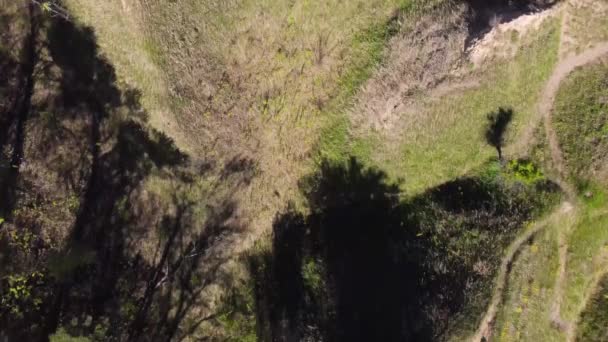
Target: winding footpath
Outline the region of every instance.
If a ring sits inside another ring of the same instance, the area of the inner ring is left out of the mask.
[[[591,63],[608,54],[608,42],[604,42],[575,56],[566,58],[558,63],[553,72],[542,93],[538,109],[539,114],[544,120],[547,137],[553,162],[559,177],[558,181],[571,201],[577,196],[571,185],[564,180],[566,172],[563,156],[556,133],[553,127],[552,118],[552,113],[553,107],[560,84],[569,74],[577,68]]]
[[[576,193],[572,185],[567,182],[564,159],[552,121],[552,112],[554,104],[561,82],[573,71],[577,68],[593,62],[608,54],[608,42],[604,42],[577,55],[569,57],[559,61],[542,92],[538,106],[537,119],[532,121],[535,123],[543,118],[545,131],[547,135],[551,156],[557,175],[556,181],[566,194],[567,199],[556,212],[552,213],[548,218],[537,223],[512,243],[502,261],[490,304],[476,332],[471,341],[476,342],[490,339],[497,313],[503,297],[503,292],[507,285],[511,266],[522,247],[553,219],[561,219],[573,216],[571,212],[575,208],[576,200]],[[564,321],[561,317],[561,299],[563,295],[563,285],[566,273],[567,251],[566,232],[560,232],[559,251],[559,270],[556,282],[556,288],[552,310],[551,319],[555,325],[566,332],[567,340],[571,341],[574,337],[574,327],[572,323]]]
[[[506,288],[508,283],[508,279],[514,261],[524,245],[535,237],[543,229],[552,223],[563,219],[572,210],[572,205],[565,201],[561,206],[546,218],[537,222],[529,229],[521,235],[508,247],[507,252],[502,261],[496,281],[490,304],[475,335],[471,339],[471,341],[479,342],[484,338],[489,341],[492,332],[499,307],[503,297],[503,292]]]
[[[608,54],[608,42],[603,42],[595,47],[587,50],[580,54],[565,59],[557,65],[543,92],[539,106],[539,111],[544,119],[544,124],[551,154],[551,158],[557,174],[557,182],[565,192],[569,201],[576,204],[576,193],[572,185],[566,181],[566,171],[564,159],[557,135],[553,126],[552,114],[554,104],[561,82],[572,72],[577,68],[593,62],[602,57]],[[562,318],[561,312],[561,308],[564,290],[563,286],[566,278],[567,255],[568,251],[567,238],[570,229],[562,229],[559,233],[558,243],[559,247],[558,254],[559,262],[558,275],[556,279],[553,304],[551,310],[551,320],[554,326],[565,332],[567,341],[573,341],[575,337],[575,324]],[[572,224],[567,225],[571,229]]]

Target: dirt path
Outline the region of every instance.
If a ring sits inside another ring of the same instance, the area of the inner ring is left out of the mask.
[[[555,167],[561,178],[564,174],[565,167],[562,154],[557,137],[553,128],[551,114],[556,96],[562,81],[573,71],[578,67],[591,63],[608,53],[608,42],[603,42],[590,49],[586,50],[580,54],[563,59],[557,64],[540,97],[537,114],[528,127],[521,140],[520,146],[523,147],[529,144],[534,134],[534,129],[543,118],[545,122],[545,127],[552,157]],[[560,184],[569,196],[574,194],[573,188],[564,182]]]
[[[558,274],[555,281],[554,286],[553,301],[551,309],[550,319],[554,327],[558,328],[560,331],[564,331],[568,335],[573,329],[573,323],[562,319],[561,314],[561,308],[563,296],[565,279],[566,275],[567,255],[568,249],[567,238],[575,222],[571,221],[562,225],[568,228],[558,230]],[[576,215],[571,213],[567,219],[572,219]],[[573,210],[575,206],[570,206],[569,211]]]
[[[497,313],[503,297],[503,292],[506,287],[512,264],[522,247],[544,228],[552,222],[556,222],[568,214],[572,209],[572,205],[568,202],[564,202],[561,206],[546,218],[534,224],[534,226],[521,235],[514,241],[510,245],[505,256],[502,261],[492,296],[490,304],[475,334],[470,341],[479,342],[484,338],[489,341],[490,340]]]
[[[538,108],[539,114],[544,120],[545,128],[554,165],[559,176],[561,185],[571,199],[575,196],[575,191],[567,182],[560,180],[565,178],[565,165],[562,153],[557,136],[552,123],[552,112],[555,99],[561,83],[568,75],[578,67],[588,64],[607,54],[608,54],[608,42],[604,42],[575,56],[569,57],[559,62],[542,93],[540,102]]]
[[[560,62],[557,66],[543,91],[539,105],[539,112],[544,121],[545,130],[548,140],[551,157],[557,176],[557,181],[560,186],[565,192],[570,201],[576,204],[576,192],[573,186],[566,181],[567,177],[565,164],[562,151],[560,147],[558,138],[553,125],[553,120],[552,113],[555,99],[561,83],[568,75],[578,67],[588,64],[607,54],[608,54],[608,42],[604,42],[591,49],[587,50],[580,54],[575,56],[569,57]],[[563,295],[563,286],[566,276],[567,257],[568,250],[567,239],[568,231],[562,229],[559,233],[559,271],[556,280],[555,287],[554,298],[551,310],[551,320],[554,326],[566,333],[568,342],[573,338],[575,328],[574,324],[563,319],[561,313],[561,307]]]
[[[577,68],[593,62],[608,53],[608,42],[604,42],[575,56],[568,57],[558,62],[551,76],[541,94],[536,118],[532,123],[523,138],[524,145],[531,141],[534,129],[540,120],[544,119],[545,129],[553,162],[557,175],[557,182],[566,194],[568,201],[564,202],[558,211],[548,218],[552,218],[556,215],[563,215],[567,218],[572,216],[571,211],[575,208],[571,201],[576,204],[576,192],[573,186],[566,181],[565,163],[557,135],[553,127],[552,114],[555,99],[561,83],[569,74]],[[538,223],[512,243],[503,259],[490,304],[472,340],[476,342],[485,339],[490,339],[495,319],[507,282],[511,266],[517,253],[525,243],[547,225],[547,219]],[[567,254],[567,232],[560,232],[559,239],[559,270],[556,282],[556,288],[551,317],[553,323],[566,332],[567,337],[571,340],[575,328],[572,323],[564,321],[561,317],[561,300],[563,296],[563,286],[566,274]]]

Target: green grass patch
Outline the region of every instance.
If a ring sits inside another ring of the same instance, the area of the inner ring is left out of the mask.
[[[352,155],[365,162],[369,161],[373,152],[381,143],[380,137],[355,137],[350,134],[350,122],[347,111],[351,106],[352,97],[357,93],[359,89],[373,74],[377,67],[383,60],[388,40],[401,30],[400,21],[404,20],[413,21],[418,17],[433,11],[440,15],[444,5],[449,4],[450,0],[435,0],[431,1],[417,0],[402,0],[399,5],[399,13],[383,23],[374,25],[355,36],[351,44],[351,50],[355,52],[350,61],[346,71],[338,82],[338,89],[333,99],[321,116],[326,121],[317,144],[317,152],[316,160],[317,164],[324,160],[328,160],[344,162]]]
[[[600,209],[606,207],[608,208],[608,199],[606,189],[599,185],[593,182],[586,182],[579,186],[579,190],[582,195],[582,200],[589,209]]]
[[[533,183],[545,179],[545,177],[541,170],[535,165],[532,161],[523,159],[513,159],[508,164],[508,169],[515,179],[527,183]]]
[[[50,336],[49,335],[50,342],[91,342],[91,339],[87,338],[88,337],[74,336],[70,335],[64,328],[59,328],[55,333]]]
[[[221,310],[222,312],[217,319],[222,331],[221,340],[229,342],[253,342],[258,341],[256,329],[256,321],[251,318],[254,314],[255,306],[253,292],[253,287],[246,284],[237,284],[231,291],[224,300]]]
[[[446,97],[437,103],[432,101],[411,120],[412,124],[402,133],[402,140],[400,149],[383,150],[382,146],[377,146],[375,158],[376,164],[385,169],[393,179],[404,178],[404,189],[414,194],[475,169],[496,153],[484,140],[483,132],[486,125],[486,115],[502,107],[514,109],[514,118],[507,130],[507,143],[514,142],[535,112],[540,92],[552,71],[557,59],[557,53],[559,42],[559,21],[551,20],[537,32],[532,34],[531,41],[525,42],[520,52],[510,61],[501,62],[488,69],[483,76],[484,81],[479,88],[466,91],[458,95]]]
[[[339,81],[338,93],[329,106],[327,112],[321,114],[328,123],[321,133],[318,148],[317,162],[324,160],[345,161],[353,151],[352,142],[349,132],[351,122],[344,111],[350,107],[350,101],[362,85],[373,73],[382,60],[388,39],[397,32],[398,27],[395,19],[391,19],[383,24],[376,24],[355,37],[352,44],[352,50],[356,52],[347,70]],[[370,152],[371,146],[363,141],[357,141],[355,151],[366,155]]]

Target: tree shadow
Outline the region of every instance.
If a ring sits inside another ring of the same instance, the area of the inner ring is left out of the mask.
[[[505,143],[505,136],[508,126],[513,118],[513,110],[510,108],[504,108],[500,107],[496,112],[489,113],[487,116],[487,126],[484,133],[486,142],[497,150],[499,160],[502,162],[503,158],[502,149]]]
[[[277,218],[273,224],[272,253],[266,253],[252,256],[249,261],[249,267],[254,270],[257,278],[255,285],[257,312],[260,329],[258,333],[260,340],[274,341],[278,340],[282,341],[286,340],[290,341],[303,340],[299,334],[306,322],[302,314],[311,308],[305,309],[306,304],[306,290],[300,269],[306,253],[310,246],[303,246],[307,243],[306,230],[307,224],[303,215],[296,212],[292,208],[288,208],[286,212]]]
[[[26,123],[31,113],[34,84],[34,73],[38,60],[37,50],[41,20],[39,12],[34,4],[30,3],[27,7],[28,29],[23,40],[20,56],[18,56],[18,62],[9,58],[5,52],[3,57],[9,59],[3,61],[4,66],[1,68],[11,67],[15,68],[14,74],[7,72],[8,78],[4,79],[2,88],[14,91],[9,96],[10,100],[6,110],[1,113],[0,130],[0,217],[9,216],[15,204],[16,198],[16,185],[20,167],[23,160]],[[14,80],[15,84],[7,88],[11,75]],[[6,145],[10,145],[9,151],[5,157],[5,151]],[[11,45],[18,46],[17,42]]]
[[[188,157],[176,147],[171,138],[147,125],[148,114],[140,105],[141,93],[119,82],[113,67],[100,52],[92,29],[73,22],[48,18],[37,31],[36,66],[30,74],[32,81],[46,87],[28,112],[33,121],[22,130],[21,143],[27,147],[28,168],[63,173],[66,189],[76,194],[78,202],[74,210],[69,232],[60,249],[44,246],[40,259],[49,261],[47,265],[15,264],[15,269],[29,272],[42,270],[45,279],[34,287],[32,295],[41,301],[39,308],[19,318],[0,307],[0,331],[13,339],[44,340],[60,326],[74,336],[100,334],[105,339],[142,341],[180,339],[214,314],[204,295],[211,285],[221,280],[221,266],[227,259],[210,252],[212,248],[222,249],[226,237],[240,228],[230,219],[237,208],[228,198],[213,207],[206,208],[204,221],[201,217],[201,204],[191,199],[193,193],[200,190],[196,181],[210,171],[210,163],[198,161],[193,165]],[[17,174],[21,167],[16,167],[15,175],[8,185],[22,188],[6,211],[23,207],[27,213],[30,198],[42,203],[45,195],[29,183],[35,174]],[[250,161],[235,160],[233,165],[228,165],[221,176],[223,183],[209,189],[212,194],[220,186],[228,187],[250,179],[253,166]],[[169,181],[173,184],[166,197],[148,193],[143,184],[152,176]],[[35,224],[43,231],[46,224],[23,220],[21,213],[16,220],[9,219],[12,229]],[[190,323],[193,312],[211,312]],[[44,187],[59,191],[58,185],[46,183]],[[12,92],[14,85],[10,81],[4,82]],[[2,67],[13,62],[3,59]],[[23,259],[34,258],[29,254],[24,254]],[[45,155],[59,155],[51,160]],[[5,290],[1,281],[0,294]],[[244,177],[234,177],[239,171]]]
[[[249,260],[254,286],[258,339],[272,341],[366,341],[441,340],[457,325],[474,324],[489,302],[493,276],[498,268],[503,249],[543,203],[540,194],[557,192],[555,187],[526,187],[511,184],[499,178],[464,177],[439,186],[411,199],[403,200],[398,185],[390,182],[382,171],[366,168],[352,158],[347,165],[323,163],[318,173],[305,179],[301,185],[310,212],[304,216],[290,206],[276,218],[273,227],[272,246],[252,255]]]
[[[417,261],[424,249],[416,237],[416,227],[409,225],[403,212],[404,208],[400,203],[398,185],[386,184],[386,174],[376,170],[366,170],[353,158],[348,165],[338,167],[325,162],[318,174],[305,180],[302,185],[312,211],[308,217],[290,211],[276,218],[273,228],[273,251],[269,258],[269,273],[256,289],[260,333],[268,340],[283,341],[310,340],[320,335],[329,340],[346,341],[367,341],[371,340],[394,341],[408,339],[427,340],[430,334],[418,309],[421,303],[421,267]],[[303,259],[323,261],[323,266],[317,270],[309,270],[302,275]],[[327,290],[326,294],[311,280],[322,269],[320,275]]]
[[[68,109],[76,116],[83,116],[89,127],[88,153],[90,160],[88,176],[75,222],[63,255],[69,259],[73,250],[86,250],[93,258],[77,265],[60,280],[55,291],[55,301],[51,307],[45,329],[49,333],[55,330],[60,322],[71,315],[82,314],[83,309],[91,315],[94,323],[99,317],[110,316],[110,326],[117,327],[123,323],[115,305],[119,281],[125,272],[131,272],[128,251],[138,242],[131,240],[129,230],[136,226],[139,217],[131,215],[132,195],[152,170],[185,165],[189,158],[175,147],[171,139],[162,133],[145,126],[147,116],[139,104],[139,92],[132,90],[123,92],[119,89],[114,69],[99,53],[94,34],[90,28],[77,26],[72,22],[57,20],[51,24],[47,35],[49,51],[53,61],[61,71],[61,96],[56,97],[56,105]],[[172,221],[173,230],[183,229],[180,208],[175,218],[165,218],[162,222]],[[125,107],[129,117],[122,119],[116,111]],[[172,246],[175,242],[176,231],[165,244]],[[111,334],[120,334],[120,328]]]

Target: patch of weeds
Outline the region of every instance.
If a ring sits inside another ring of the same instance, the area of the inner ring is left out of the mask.
[[[10,318],[17,319],[23,319],[27,315],[39,311],[43,302],[42,298],[36,289],[43,283],[45,277],[43,273],[36,271],[30,273],[16,274],[10,274],[3,278],[0,289],[4,290],[0,294],[0,313],[8,313]]]
[[[608,242],[608,216],[600,210],[596,210],[583,207],[579,218],[571,234],[568,239],[568,266],[565,287],[565,299],[563,309],[566,318],[574,320],[579,313],[580,305],[591,290],[592,292],[593,280],[596,272],[607,266],[601,255],[605,255]]]
[[[546,179],[543,173],[532,161],[525,159],[513,159],[508,164],[508,169],[514,178],[527,184],[534,183]]]
[[[19,229],[10,231],[9,235],[11,239],[10,244],[15,246],[23,252],[27,254],[30,250],[31,244],[36,237],[31,231],[22,229]]]
[[[502,174],[503,170],[501,163],[498,159],[492,159],[485,165],[481,167],[481,171],[479,173],[479,177],[485,182],[489,182],[493,181]]]
[[[318,144],[318,149],[317,161],[325,160],[342,161],[346,160],[351,152],[351,140],[349,135],[350,121],[343,111],[349,107],[349,102],[354,94],[358,91],[360,87],[372,74],[382,60],[387,42],[398,30],[398,24],[394,18],[382,24],[377,24],[355,36],[352,43],[351,49],[356,52],[353,57],[348,69],[338,82],[339,88],[337,95],[328,107],[328,111],[322,114],[330,123],[322,130]]]
[[[121,316],[125,321],[130,322],[134,319],[138,309],[137,304],[134,299],[125,299],[121,304],[120,308],[120,312]]]
[[[551,306],[546,304],[551,302],[559,264],[558,257],[557,230],[548,225],[528,244],[524,245],[512,265],[507,286],[503,295],[503,301],[500,305],[494,329],[497,341],[510,341],[513,336],[519,336],[519,340],[532,341],[553,341],[560,340],[561,333],[551,325],[550,318],[550,312]]]
[[[69,211],[76,213],[78,209],[80,206],[80,200],[78,196],[71,194],[66,200],[66,205]]]
[[[322,268],[322,266],[319,262],[312,258],[302,264],[302,274],[304,285],[316,293],[324,286]]]
[[[39,113],[43,126],[46,128],[53,131],[58,129],[60,127],[60,123],[57,117],[54,112],[48,111],[43,111]]]
[[[373,25],[355,36],[351,44],[351,49],[354,53],[351,59],[347,70],[338,81],[338,92],[325,112],[321,113],[328,121],[321,133],[320,140],[317,145],[317,164],[322,160],[346,161],[352,154],[365,161],[371,154],[373,143],[362,139],[352,140],[350,133],[350,122],[345,112],[350,106],[351,97],[356,93],[364,82],[370,78],[378,65],[382,62],[385,55],[385,49],[389,39],[399,32],[402,20],[416,20],[416,17],[434,10],[449,2],[448,0],[402,0],[399,5],[399,12],[384,23]]]

